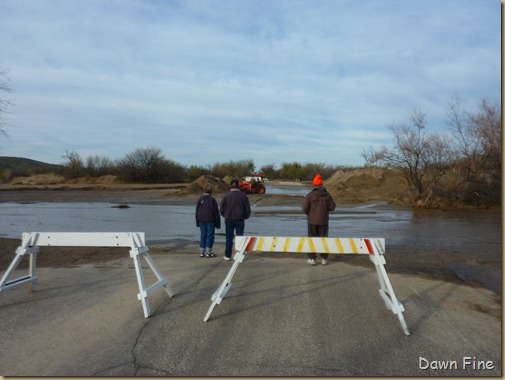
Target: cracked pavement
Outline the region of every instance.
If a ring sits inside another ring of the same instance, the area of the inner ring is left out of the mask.
[[[405,306],[404,316],[412,336],[405,336],[395,315],[387,309],[378,292],[379,285],[374,267],[355,266],[331,256],[327,267],[306,265],[305,255],[250,255],[239,267],[232,282],[233,286],[220,305],[216,306],[208,322],[202,321],[211,303],[210,297],[226,276],[232,262],[222,261],[222,248],[219,244],[214,248],[219,257],[214,259],[199,258],[196,243],[176,247],[177,253],[159,254],[153,249],[151,255],[176,292],[172,299],[161,288],[149,296],[152,316],[145,320],[140,302],[137,298],[138,288],[133,262],[130,258],[68,268],[37,268],[39,280],[35,292],[29,294],[26,287],[0,292],[0,374],[4,376],[417,376],[421,375],[442,376],[501,375],[501,304],[495,295],[487,289],[402,274],[389,274],[396,296]],[[419,369],[419,358],[460,361],[467,356],[494,362],[493,370],[455,369]],[[155,280],[146,263],[144,272],[147,286]]]

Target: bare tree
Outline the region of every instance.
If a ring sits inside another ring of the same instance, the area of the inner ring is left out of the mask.
[[[126,157],[118,161],[118,167],[121,177],[125,180],[130,182],[152,183],[159,182],[162,175],[162,171],[165,159],[160,148],[152,147],[148,147],[146,148],[140,148],[126,155]]]
[[[86,170],[89,176],[96,177],[113,174],[115,173],[115,166],[113,161],[106,157],[96,155],[87,157],[86,162]]]
[[[362,156],[368,165],[380,165],[390,168],[402,170],[413,193],[414,201],[422,200],[429,204],[430,199],[439,189],[439,183],[446,173],[451,156],[450,140],[435,133],[427,133],[426,128],[426,114],[415,108],[410,114],[409,121],[403,123],[390,125],[390,129],[394,135],[395,145],[391,148],[382,147],[379,151],[372,148],[363,152]]]
[[[474,113],[460,109],[460,98],[455,94],[449,99],[448,104],[449,111],[447,124],[450,126],[455,138],[456,146],[458,153],[458,158],[456,167],[461,177],[456,189],[466,201],[481,203],[495,203],[500,202],[502,161],[501,126],[501,106],[497,103],[491,103],[486,98],[482,99],[477,112]]]
[[[0,135],[7,137],[7,133],[5,129],[5,122],[3,118],[3,114],[5,113],[7,107],[13,104],[5,97],[3,95],[11,93],[11,89],[8,84],[7,70],[1,69],[0,67]]]
[[[65,170],[64,168],[64,173],[65,177],[70,179],[82,177],[86,174],[85,168],[82,160],[80,156],[77,152],[73,151],[65,151],[65,155],[63,157],[66,161],[64,164]]]
[[[119,177],[128,182],[151,183],[161,183],[165,182],[170,183],[186,181],[187,177],[186,168],[179,164],[171,160],[166,159],[160,148],[152,147],[141,148],[137,149],[122,159],[117,162],[117,168]]]

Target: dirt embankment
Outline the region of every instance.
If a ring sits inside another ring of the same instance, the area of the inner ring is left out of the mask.
[[[116,177],[111,175],[94,178],[80,178],[66,181],[64,177],[52,174],[42,174],[29,177],[15,177],[7,184],[0,184],[0,188],[5,202],[28,201],[84,201],[92,196],[97,197],[104,201],[122,202],[129,203],[134,199],[139,202],[145,202],[178,203],[202,193],[204,185],[208,182],[212,187],[214,196],[219,198],[228,190],[231,178],[219,178],[208,175],[202,176],[191,183],[159,184],[131,184],[119,182]],[[400,173],[394,171],[375,168],[364,168],[351,170],[340,170],[336,172],[329,178],[325,178],[324,185],[339,204],[347,204],[366,203],[380,201],[401,203],[402,191],[405,195],[406,183]],[[268,186],[310,186],[310,182],[291,182],[275,180],[267,182],[265,195],[248,195],[255,204],[270,205],[280,205],[299,204],[303,199],[303,195],[295,195],[269,194]]]
[[[340,202],[353,203],[363,203],[377,201],[399,201],[403,199],[407,191],[407,184],[405,179],[399,171],[377,168],[360,168],[362,169],[344,170],[339,170],[333,174],[330,178],[325,181],[325,186],[331,194],[335,196]]]
[[[230,178],[221,178],[205,175],[190,183],[174,184],[127,184],[119,182],[115,176],[110,175],[93,178],[89,177],[67,180],[61,176],[53,174],[40,174],[29,177],[15,177],[7,184],[0,185],[0,189],[7,190],[34,190],[38,189],[53,190],[79,189],[100,190],[158,190],[165,189],[176,195],[185,195],[201,193],[206,182],[212,185],[214,195],[228,191]],[[406,191],[406,183],[400,172],[376,168],[362,168],[351,170],[338,170],[329,178],[325,180],[325,186],[333,194],[339,198],[357,202],[398,197]],[[272,181],[268,184],[291,185],[301,185],[297,182]]]
[[[218,194],[226,192],[229,188],[229,183],[222,179],[208,175],[205,175],[200,177],[195,181],[185,187],[180,189],[178,193],[183,194],[187,193],[192,194],[201,194],[205,185],[210,184],[211,185],[213,194]]]
[[[0,190],[35,190],[39,189],[44,190],[108,190],[112,191],[121,190],[158,190],[165,189],[172,193],[177,193],[181,195],[198,193],[202,192],[205,184],[210,182],[214,193],[225,193],[228,189],[229,183],[224,180],[208,175],[202,176],[192,183],[146,184],[123,183],[118,180],[116,176],[109,175],[98,177],[86,177],[66,180],[63,176],[52,174],[40,174],[27,177],[15,177],[7,184],[0,185]]]
[[[109,175],[96,178],[87,177],[68,180],[61,176],[52,174],[41,174],[28,177],[15,177],[7,184],[0,184],[0,191],[59,190],[87,191],[92,190],[108,192],[142,191],[149,192],[148,197],[170,197],[181,198],[201,194],[206,183],[211,184],[214,196],[219,196],[228,191],[231,177],[220,178],[209,175],[205,175],[190,183],[148,184],[120,183],[115,176]],[[354,204],[375,202],[380,201],[395,204],[412,205],[407,182],[401,171],[371,167],[354,169],[338,170],[329,178],[324,178],[324,185],[333,196],[338,203]],[[268,190],[268,186],[291,186],[310,185],[310,181],[302,182],[290,182],[275,180],[266,183],[266,195],[261,197],[271,200],[272,196]],[[437,198],[430,201],[431,207],[457,207],[449,205],[446,200]],[[429,206],[420,202],[417,206],[424,207]]]
[[[66,180],[63,176],[52,174],[40,174],[27,177],[15,177],[6,184],[0,184],[0,190],[8,191],[11,190],[15,191],[34,190],[99,190],[116,191],[139,190],[159,190],[166,189],[170,191],[180,190],[188,185],[186,184],[145,184],[123,183],[118,181],[117,176],[109,175],[98,177],[86,177]]]

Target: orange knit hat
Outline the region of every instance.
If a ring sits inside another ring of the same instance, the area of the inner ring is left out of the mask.
[[[314,186],[319,186],[323,185],[323,181],[321,176],[320,174],[316,174],[314,177],[312,182]]]

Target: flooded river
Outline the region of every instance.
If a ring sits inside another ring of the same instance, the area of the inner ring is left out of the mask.
[[[181,239],[193,240],[198,239],[199,233],[195,223],[194,206],[154,205],[131,204],[128,208],[120,208],[115,204],[96,202],[87,203],[75,202],[64,203],[52,202],[22,204],[16,203],[0,203],[0,237],[19,238],[22,232],[34,231],[43,232],[79,231],[84,232],[109,231],[120,232],[145,232],[148,242],[160,242]],[[388,237],[397,241],[403,240],[401,232],[407,230],[412,221],[413,215],[412,211],[377,207],[377,205],[372,204],[365,206],[338,208],[330,215],[330,229],[332,233],[341,236],[349,236]],[[300,207],[278,206],[257,207],[253,205],[251,218],[246,221],[246,233],[251,235],[304,236],[307,229],[305,216]],[[218,242],[220,235],[218,230]]]
[[[381,237],[386,239],[386,254],[393,254],[393,264],[406,266],[411,262],[428,267],[440,265],[457,272],[459,276],[478,277],[480,282],[491,281],[495,291],[501,288],[502,220],[500,212],[483,210],[474,211],[462,210],[443,211],[439,210],[419,210],[379,203],[338,207],[330,216],[330,236],[341,237]],[[69,231],[92,232],[145,232],[148,245],[178,240],[199,241],[199,231],[196,226],[193,205],[159,205],[130,203],[128,208],[119,208],[117,204],[105,202],[0,202],[0,238],[20,238],[23,232],[58,232]],[[299,206],[262,206],[252,205],[252,216],[246,223],[245,235],[282,236],[307,236],[306,218]],[[269,188],[270,194],[304,195],[308,192],[306,188],[279,188]],[[223,228],[217,231],[216,242],[224,242],[224,222]]]

